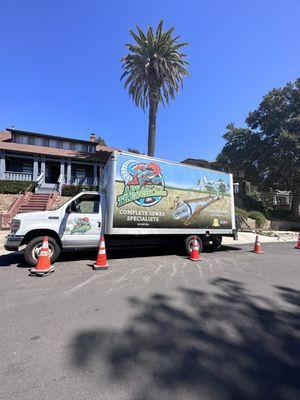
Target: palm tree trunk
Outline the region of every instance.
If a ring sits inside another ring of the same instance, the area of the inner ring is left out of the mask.
[[[150,98],[149,111],[149,116],[148,137],[148,155],[150,156],[154,156],[155,146],[156,126],[157,103],[155,100],[151,99]]]

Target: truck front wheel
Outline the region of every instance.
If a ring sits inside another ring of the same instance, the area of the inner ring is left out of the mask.
[[[203,243],[202,239],[199,236],[193,235],[189,236],[185,239],[185,249],[188,255],[191,253],[192,249],[192,242],[195,237],[198,242],[199,246],[199,252],[201,253],[203,250]]]
[[[26,262],[31,266],[35,267],[37,263],[39,254],[41,250],[44,236],[40,236],[31,240],[27,245],[25,250],[24,257]],[[54,238],[49,236],[48,239],[49,249],[51,264],[55,262],[58,257],[60,253],[60,247]]]

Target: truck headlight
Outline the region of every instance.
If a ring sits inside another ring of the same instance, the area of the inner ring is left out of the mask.
[[[21,220],[13,219],[11,225],[11,234],[14,235],[16,234],[19,229],[21,224]]]

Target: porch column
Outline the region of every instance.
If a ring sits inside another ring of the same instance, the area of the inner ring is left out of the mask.
[[[95,160],[93,167],[93,185],[97,185],[98,182],[97,177],[98,179],[97,174],[97,163]]]
[[[71,160],[68,160],[67,163],[67,182],[65,183],[70,184],[71,182]]]
[[[44,183],[45,181],[46,169],[45,162],[45,158],[42,158],[41,161],[41,173],[45,174],[44,175],[43,180]]]
[[[0,179],[2,179],[2,181],[5,177],[6,164],[5,153],[0,153]]]
[[[62,183],[65,183],[65,163],[64,159],[61,159],[60,164],[60,175],[64,176],[62,178]]]
[[[34,156],[33,169],[33,181],[35,181],[37,179],[38,175],[38,160],[36,156]]]

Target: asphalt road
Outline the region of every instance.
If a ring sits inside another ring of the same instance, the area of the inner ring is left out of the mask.
[[[112,254],[109,270],[95,272],[88,266],[90,254],[69,254],[56,264],[56,272],[45,278],[29,277],[20,255],[4,255],[0,257],[0,375],[0,398],[5,400],[66,399],[136,400],[273,399],[300,399],[300,251],[294,249],[294,243],[264,244],[265,255],[257,255],[250,252],[252,245],[225,247],[215,253],[203,253],[203,261],[194,263],[179,255],[148,251],[145,257],[133,257],[132,252]]]

